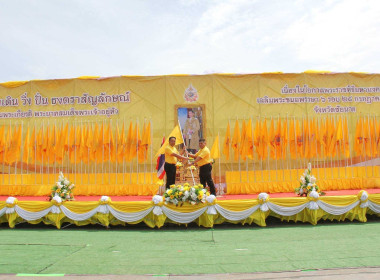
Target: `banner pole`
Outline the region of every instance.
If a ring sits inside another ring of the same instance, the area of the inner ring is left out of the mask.
[[[150,141],[151,145],[150,146],[150,156],[151,172],[150,176],[151,178],[151,184],[153,184],[153,124],[151,116],[150,118],[150,139],[151,137]]]
[[[220,161],[221,159],[220,150],[221,152],[220,148],[220,144],[219,131],[218,132],[218,142],[219,158],[218,164],[219,170],[219,194],[222,195],[223,195],[223,193],[221,181],[221,163]]]

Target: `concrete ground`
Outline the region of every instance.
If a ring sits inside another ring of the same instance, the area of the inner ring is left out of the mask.
[[[356,279],[371,280],[380,279],[380,266],[378,267],[352,268],[340,269],[325,269],[309,271],[294,271],[278,272],[256,273],[241,273],[219,274],[180,275],[75,275],[53,276],[51,277],[47,275],[32,276],[28,276],[5,274],[0,274],[0,280],[16,279],[31,280],[37,279],[52,280],[64,279],[67,280],[118,280],[125,279],[148,280],[152,279],[167,280],[181,280],[185,279],[196,280],[222,280],[229,279],[238,280],[261,279],[279,279],[284,280],[291,279],[312,280],[316,279],[323,280],[358,280]]]

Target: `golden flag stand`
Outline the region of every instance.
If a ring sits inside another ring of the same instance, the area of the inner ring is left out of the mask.
[[[188,158],[188,153],[186,148],[186,144],[183,137],[182,130],[179,120],[178,119],[178,123],[182,139],[183,142],[185,147],[185,151]],[[191,167],[190,169],[192,177],[193,183],[195,186],[195,181],[193,173]]]

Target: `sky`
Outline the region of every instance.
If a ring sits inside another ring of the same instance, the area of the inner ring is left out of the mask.
[[[45,0],[32,1],[20,0],[0,0],[0,82],[25,80],[73,78],[81,76],[161,75],[178,74],[241,73],[281,72],[296,73],[312,70],[339,72],[357,72],[380,73],[380,1],[376,0],[239,0],[109,0],[105,1]]]

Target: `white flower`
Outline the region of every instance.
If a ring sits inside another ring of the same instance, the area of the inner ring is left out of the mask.
[[[304,176],[301,176],[300,179],[301,183],[304,184],[305,184],[305,180]]]
[[[317,183],[316,182],[316,178],[313,176],[310,177],[310,182],[313,184]]]
[[[301,196],[304,192],[303,187],[302,189],[301,187],[299,191],[299,192]]]
[[[154,204],[158,204],[163,201],[163,197],[159,195],[154,195],[152,200]],[[107,198],[108,200],[108,197]]]
[[[215,201],[214,200],[217,198],[213,195],[210,195],[206,197],[207,202],[211,203]]]
[[[64,181],[64,185],[68,186],[70,182],[66,179]]]
[[[184,193],[184,197],[187,198],[188,198],[190,194],[189,191],[185,191]]]
[[[197,204],[193,201],[191,201],[191,204],[193,205]]]
[[[165,201],[169,202],[170,201],[170,197],[166,197],[165,200]]]
[[[206,193],[206,189],[204,189],[202,190],[204,194]]]
[[[191,199],[194,200],[198,199],[197,198],[197,195],[194,193],[191,194]]]
[[[183,197],[182,200],[184,203],[186,201],[187,197]]]
[[[58,203],[62,203],[62,198],[57,195],[56,195],[51,199],[54,200]]]
[[[56,182],[56,186],[60,189],[62,188],[62,186],[60,182]]]
[[[179,201],[175,198],[174,200],[173,198],[173,202],[176,206],[177,205]]]
[[[311,164],[311,163],[308,163],[308,170],[311,171],[311,167],[312,169]]]

